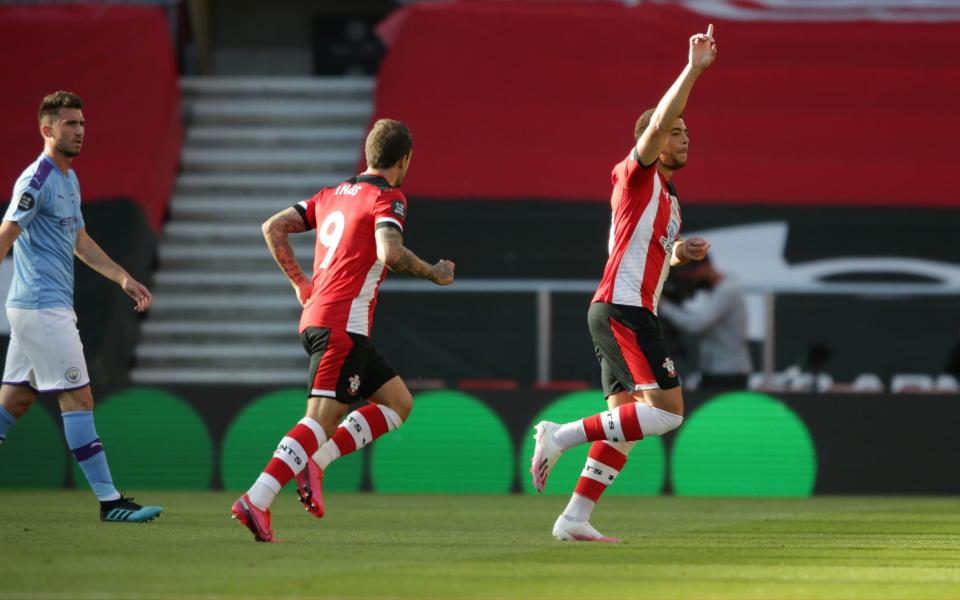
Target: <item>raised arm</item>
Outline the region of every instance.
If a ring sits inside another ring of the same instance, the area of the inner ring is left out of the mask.
[[[375,233],[378,257],[391,271],[409,274],[422,279],[428,279],[439,285],[448,285],[453,282],[455,265],[452,261],[440,260],[435,265],[431,265],[422,260],[403,245],[403,238],[400,231],[392,227],[379,227]]]
[[[288,239],[289,234],[306,232],[305,220],[295,208],[288,208],[277,213],[264,222],[261,229],[267,245],[276,262],[287,277],[296,291],[300,304],[304,305],[310,297],[312,290],[312,282],[303,271],[295,256]]]
[[[649,125],[637,141],[636,149],[641,165],[651,165],[657,160],[666,144],[674,122],[682,114],[693,86],[700,74],[714,62],[717,52],[717,46],[713,36],[714,26],[710,23],[706,34],[695,34],[690,38],[688,63],[677,79],[658,103]]]
[[[131,277],[129,273],[109,257],[95,241],[90,237],[85,228],[78,230],[75,246],[75,255],[88,266],[106,278],[120,285],[124,292],[135,301],[135,311],[140,312],[146,311],[152,303],[152,295],[146,287]]]

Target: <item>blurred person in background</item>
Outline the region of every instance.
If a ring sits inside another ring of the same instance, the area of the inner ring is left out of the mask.
[[[695,81],[714,62],[717,52],[712,23],[704,34],[690,36],[687,65],[656,106],[642,113],[635,126],[633,147],[611,173],[613,188],[611,198],[612,218],[608,258],[602,279],[588,311],[588,325],[602,372],[602,385],[608,411],[563,424],[543,421],[535,426],[535,447],[530,470],[535,490],[543,491],[550,470],[565,450],[591,441],[587,462],[566,508],[555,522],[552,534],[558,541],[620,542],[618,538],[604,536],[588,522],[597,501],[621,471],[635,442],[649,435],[662,435],[677,428],[683,422],[683,399],[677,371],[657,318],[657,304],[670,267],[705,258],[711,244],[702,238],[679,239],[681,220],[677,193],[670,179],[688,161],[689,133],[682,115]]]
[[[103,445],[94,425],[94,403],[74,307],[74,256],[105,277],[118,284],[135,303],[134,310],[144,312],[152,302],[151,292],[111,259],[87,233],[81,210],[80,187],[71,163],[83,147],[85,128],[82,98],[60,90],[43,98],[38,115],[40,132],[44,140],[44,151],[25,169],[14,185],[13,195],[0,228],[0,261],[14,248],[14,276],[6,303],[11,332],[0,393],[0,444],[15,421],[29,410],[39,393],[57,393],[67,443],[100,503],[100,520],[118,522],[140,522],[154,519],[163,510],[157,506],[142,506],[123,496],[114,485]]]
[[[715,268],[708,256],[703,261],[683,265],[670,276],[677,279],[679,287],[692,293],[693,298],[680,305],[665,299],[660,303],[658,314],[683,332],[698,337],[700,341],[698,363],[701,376],[699,388],[712,390],[745,389],[752,366],[747,339],[747,309],[744,295],[735,278],[724,274]]]

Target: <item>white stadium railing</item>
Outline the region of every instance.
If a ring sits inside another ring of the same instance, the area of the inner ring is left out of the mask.
[[[563,280],[555,279],[460,279],[450,286],[437,286],[425,281],[394,278],[384,282],[380,290],[385,294],[404,293],[470,294],[509,293],[528,293],[536,296],[536,350],[537,382],[544,383],[552,381],[551,362],[553,295],[568,293],[593,294],[598,284],[598,280],[580,279]],[[766,381],[772,381],[775,373],[774,361],[776,342],[775,319],[775,296],[782,294],[852,295],[882,298],[920,296],[960,296],[960,285],[951,284],[883,283],[818,283],[820,284],[771,286],[743,285],[746,296],[760,297],[763,309],[762,339],[763,357],[763,375]]]

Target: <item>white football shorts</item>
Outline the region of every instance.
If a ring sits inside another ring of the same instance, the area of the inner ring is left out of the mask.
[[[81,340],[76,326],[77,318],[73,309],[63,308],[23,309],[7,307],[6,311],[10,325],[11,335],[7,353],[3,377],[3,384],[26,384],[40,392],[50,392],[67,391],[84,387],[90,383]]]

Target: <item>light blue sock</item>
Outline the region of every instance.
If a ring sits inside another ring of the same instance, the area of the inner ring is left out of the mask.
[[[113,483],[102,444],[94,427],[93,411],[77,411],[62,414],[66,441],[84,473],[93,491],[100,501],[116,499],[120,496]]]
[[[4,442],[8,429],[16,422],[16,418],[0,404],[0,443]]]

